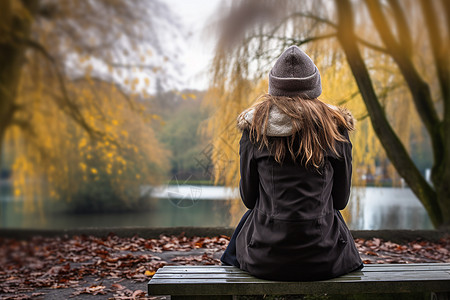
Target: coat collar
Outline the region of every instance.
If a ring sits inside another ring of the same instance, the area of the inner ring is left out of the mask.
[[[294,134],[292,124],[292,119],[281,111],[275,105],[271,107],[269,114],[269,123],[267,127],[267,136],[278,137],[285,137],[290,136]],[[246,129],[250,129],[253,120],[255,109],[252,107],[245,110],[238,116],[237,121],[237,127],[242,131]],[[343,117],[347,123],[351,130],[353,130],[356,123],[356,120],[348,109],[342,107],[338,107],[327,104],[331,108],[338,111]]]

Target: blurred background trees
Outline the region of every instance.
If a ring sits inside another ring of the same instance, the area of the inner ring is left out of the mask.
[[[450,67],[449,63],[450,7],[448,1],[380,1],[376,0],[356,1],[269,1],[243,0],[233,2],[219,27],[219,40],[213,65],[214,83],[210,100],[212,105],[220,108],[210,123],[211,132],[222,132],[239,113],[255,101],[255,94],[267,92],[267,74],[273,61],[290,45],[302,46],[315,62],[321,72],[324,92],[321,98],[326,102],[339,105],[345,104],[359,120],[358,129],[352,138],[354,143],[354,184],[373,173],[376,166],[393,164],[385,170],[392,174],[394,167],[423,204],[435,226],[450,226],[450,123]],[[226,172],[220,174],[225,184],[238,185],[238,160],[223,162],[217,157],[222,154],[219,150],[212,154],[217,166]],[[418,159],[417,154],[426,152],[428,146],[431,151],[432,162],[431,181],[425,179],[425,173],[413,159]],[[215,149],[238,148],[238,140],[236,132],[232,138],[224,140],[213,133]],[[426,146],[418,147],[418,140],[422,140]],[[378,140],[385,151],[378,151],[380,145]]]
[[[160,121],[145,102],[150,81],[161,77],[161,84],[167,84],[169,76],[166,72],[177,63],[168,59],[171,53],[161,45],[159,30],[176,33],[176,26],[166,5],[156,0],[152,1],[94,1],[8,0],[0,2],[0,149],[4,150],[5,159],[0,166],[11,165],[14,182],[14,195],[24,197],[27,209],[34,209],[42,195],[65,199],[74,204],[74,210],[89,211],[121,210],[135,207],[140,198],[139,187],[142,183],[158,184],[168,169],[168,154],[155,136],[153,124]]]
[[[358,1],[316,0],[293,1],[247,0],[187,3],[174,0],[96,0],[78,1],[34,0],[6,0],[0,3],[0,218],[7,227],[13,210],[23,203],[25,211],[45,210],[42,206],[63,203],[68,212],[95,213],[131,211],[130,216],[150,205],[154,222],[159,222],[163,209],[175,224],[181,224],[201,211],[219,222],[210,212],[212,206],[220,216],[230,207],[208,198],[191,211],[167,210],[168,198],[148,199],[148,189],[178,182],[194,185],[215,183],[236,187],[239,179],[238,146],[240,135],[235,126],[237,115],[267,91],[267,74],[276,58],[290,45],[299,45],[311,56],[321,71],[323,87],[322,101],[348,107],[358,119],[357,130],[352,136],[354,160],[353,198],[357,212],[344,212],[348,219],[365,220],[366,197],[358,191],[369,191],[375,195],[384,188],[366,189],[362,186],[409,186],[424,205],[436,226],[448,223],[449,139],[448,79],[449,1],[363,0]],[[206,23],[215,46],[212,73],[202,85],[197,77],[200,65],[205,66],[213,50],[197,31]],[[239,200],[230,202],[231,226],[239,219],[243,207]],[[219,191],[223,200],[230,196],[220,187],[203,189]],[[405,197],[417,204],[408,189],[402,189]],[[390,189],[388,199],[398,198],[397,189]],[[219,2],[221,7],[206,19]],[[420,217],[411,216],[412,223]],[[141,217],[146,221],[147,210]]]
[[[170,166],[169,174],[170,180],[182,180],[183,182],[187,180],[192,184],[211,184],[211,173],[208,169],[209,166],[201,163],[202,153],[208,149],[209,137],[202,133],[202,126],[209,116],[208,110],[202,108],[205,92],[188,90],[180,92],[166,92],[157,94],[154,99],[152,106],[157,114],[165,121],[156,128],[158,138],[167,150],[171,153],[169,166]]]

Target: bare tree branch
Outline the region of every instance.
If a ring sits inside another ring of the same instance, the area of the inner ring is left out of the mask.
[[[332,38],[337,36],[337,33],[329,33],[331,34],[326,34],[318,36],[302,39],[292,39],[293,43],[294,41],[297,46],[302,45],[310,42],[317,41],[325,39]]]
[[[320,36],[309,37],[304,39],[288,38],[289,37],[276,36],[268,34],[262,34],[254,35],[250,36],[245,39],[245,43],[249,43],[250,41],[254,39],[264,37],[262,38],[275,39],[281,41],[287,44],[294,44],[298,46],[308,43],[325,39],[336,37],[338,35],[335,33],[328,33],[330,34],[318,35]]]
[[[345,104],[353,99],[359,95],[360,95],[360,91],[358,90],[352,93],[347,97],[345,97],[341,100],[339,100],[337,101],[337,105],[340,106]]]
[[[117,68],[121,68],[130,69],[137,68],[146,69],[154,71],[160,68],[156,65],[148,64],[128,64],[112,62],[105,61],[105,63],[106,63],[111,66]]]
[[[426,28],[428,32],[428,37],[430,41],[431,48],[439,82],[441,91],[443,97],[445,109],[444,110],[450,117],[450,73],[448,48],[444,48],[447,46],[442,40],[436,19],[436,14],[432,1],[421,0],[421,8],[427,25]]]
[[[412,50],[412,42],[411,35],[405,16],[401,7],[397,0],[389,0],[389,3],[393,11],[394,15],[394,19],[396,23],[398,39],[401,46],[404,52],[407,56],[411,56]]]
[[[130,96],[123,91],[118,85],[114,83],[106,82],[103,80],[99,78],[95,77],[91,77],[91,81],[92,80],[99,83],[106,83],[112,85],[116,88],[116,90],[127,102],[132,110],[136,110],[136,108],[135,103],[131,100]]]
[[[371,43],[359,37],[356,37],[357,41],[361,44],[376,51],[381,52],[387,54],[389,54],[388,50],[384,48]]]
[[[387,49],[398,66],[411,92],[416,109],[430,136],[433,146],[434,162],[439,165],[443,158],[443,138],[440,129],[440,121],[433,102],[429,85],[424,81],[415,67],[410,57],[403,54],[402,47],[395,39],[392,32],[387,23],[385,14],[383,12],[378,0],[366,0],[367,7],[377,30]]]
[[[450,33],[450,1],[446,0],[441,0],[441,3],[444,9],[444,12],[446,21],[447,31],[449,35]],[[449,44],[448,38],[447,40],[447,50],[450,45]]]
[[[57,104],[64,108],[68,108],[64,111],[69,115],[93,138],[98,138],[103,136],[104,134],[96,129],[91,127],[86,121],[80,111],[78,106],[73,103],[68,93],[64,78],[56,62],[49,52],[40,44],[32,40],[23,40],[24,43],[29,46],[36,50],[44,56],[47,60],[51,64],[56,76],[62,92],[62,97],[56,98],[61,100],[61,102]],[[60,105],[62,101],[65,105]]]
[[[367,113],[358,117],[356,117],[357,121],[360,122],[364,120],[368,117],[369,117],[369,114]]]
[[[443,178],[450,178],[450,160],[447,158],[450,153],[450,64],[450,60],[448,52],[450,44],[448,35],[444,42],[442,39],[437,21],[438,17],[434,7],[434,1],[426,1],[422,0],[421,3],[422,12],[424,16],[434,62],[444,105],[444,117],[440,131],[442,134],[443,146],[440,150],[443,154],[444,158],[439,160],[433,167],[432,178],[434,182],[438,182]],[[442,204],[441,206],[444,210],[443,214],[447,215],[450,214],[450,206],[444,202],[448,200],[450,192],[449,184],[439,184],[435,186],[440,197],[438,198]],[[446,11],[445,15],[447,19],[447,25],[450,26],[450,15],[449,10],[450,8],[447,2],[444,6]],[[447,194],[447,199],[442,196]]]
[[[287,17],[287,19],[294,17],[300,17],[309,18],[317,21],[328,25],[334,28],[337,28],[338,26],[338,25],[329,20],[318,16],[311,13],[295,12]]]
[[[337,24],[336,24],[329,20],[318,16],[311,13],[307,13],[297,12],[290,15],[285,19],[288,19],[294,17],[300,17],[309,18],[328,25],[334,28],[337,28]],[[380,46],[378,46],[367,41],[359,37],[357,38],[359,43],[367,47],[377,51],[380,52],[387,54],[388,50]]]

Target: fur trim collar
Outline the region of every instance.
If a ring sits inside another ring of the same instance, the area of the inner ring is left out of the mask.
[[[270,109],[269,116],[269,123],[267,129],[267,136],[280,137],[285,137],[290,136],[294,134],[292,125],[292,121],[290,117],[286,115],[282,112],[275,106]],[[254,108],[248,108],[239,115],[237,119],[237,127],[242,131],[246,129],[249,129],[252,123],[254,115]],[[354,130],[356,121],[351,113],[348,109],[342,107],[338,107],[326,104],[331,108],[336,110],[343,116],[350,128],[350,130]]]

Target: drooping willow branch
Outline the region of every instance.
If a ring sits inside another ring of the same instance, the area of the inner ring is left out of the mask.
[[[101,138],[105,136],[105,134],[89,125],[81,113],[79,108],[72,100],[69,95],[63,74],[59,69],[57,63],[51,54],[40,44],[32,40],[22,40],[26,45],[38,51],[50,63],[55,74],[62,93],[62,97],[53,97],[54,99],[58,99],[61,101],[57,101],[57,105],[61,107],[64,111],[64,107],[66,107],[65,112],[76,122],[88,133],[91,138],[97,139]]]

